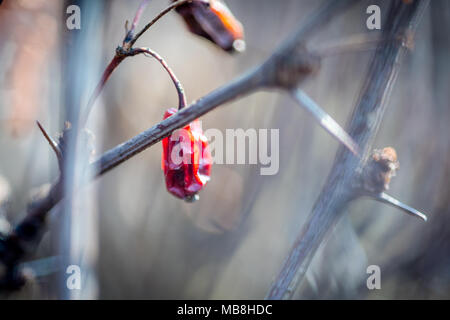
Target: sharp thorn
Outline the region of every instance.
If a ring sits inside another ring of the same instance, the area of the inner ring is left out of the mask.
[[[323,128],[345,146],[354,154],[359,157],[360,151],[358,145],[342,127],[329,115],[313,100],[309,97],[306,93],[299,89],[295,89],[291,92],[293,97],[299,105],[307,110],[318,122]]]
[[[372,196],[375,200],[388,204],[401,210],[408,214],[423,220],[427,222],[427,216],[423,213],[405,204],[391,196],[383,192],[377,195],[373,196]]]

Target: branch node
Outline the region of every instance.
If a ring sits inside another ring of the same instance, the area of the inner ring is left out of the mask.
[[[358,178],[360,180],[354,189],[355,196],[367,196],[375,200],[395,207],[411,215],[426,221],[427,218],[425,214],[405,204],[384,192],[389,189],[390,180],[396,175],[396,172],[399,167],[399,163],[397,159],[397,154],[394,148],[390,147],[388,147],[381,149],[375,149],[366,164]]]
[[[93,133],[89,130],[84,127],[80,132],[78,143],[84,148],[83,151],[85,155],[86,163],[87,165],[90,159],[95,153],[94,141],[94,137]],[[74,134],[71,123],[66,120],[63,131],[59,134],[58,144],[62,154],[62,158],[66,158],[67,148],[67,141],[70,134]]]
[[[288,90],[292,90],[297,87],[304,80],[317,73],[320,68],[321,62],[320,56],[309,52],[304,45],[300,45],[295,48],[281,54],[275,55],[264,64],[263,70],[267,71],[266,82],[266,86],[280,87]]]
[[[130,50],[127,54],[130,55],[144,54],[146,56],[152,57],[158,61],[163,67],[169,75],[176,89],[178,94],[179,102],[178,109],[180,110],[187,106],[187,101],[184,89],[181,83],[178,79],[175,74],[165,61],[159,54],[152,50],[148,48],[135,48]]]
[[[396,172],[399,168],[399,163],[397,159],[397,154],[394,148],[390,147],[385,147],[387,148],[373,150],[372,154],[364,167],[360,176],[360,182],[362,189],[366,192],[374,194],[378,194],[389,189],[390,180],[396,175]]]

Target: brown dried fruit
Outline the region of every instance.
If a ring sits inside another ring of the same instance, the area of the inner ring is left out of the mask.
[[[399,167],[399,163],[397,159],[397,154],[394,148],[390,147],[387,147],[382,149],[375,149],[364,170],[363,179],[364,188],[368,191],[371,192],[379,193],[389,189],[389,185],[392,177],[396,175],[396,171]]]
[[[184,4],[175,9],[183,18],[188,27],[191,32],[205,38],[214,43],[225,51],[232,52],[245,50],[244,33],[242,24],[236,19],[224,2],[217,0],[211,0],[207,1],[197,1]],[[175,3],[177,0],[173,0]]]

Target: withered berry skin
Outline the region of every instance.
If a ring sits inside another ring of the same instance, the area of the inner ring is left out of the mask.
[[[235,17],[226,5],[221,0],[211,0],[208,2],[192,2],[181,5],[176,10],[183,18],[191,32],[205,38],[219,46],[224,50],[229,52],[242,51],[245,47],[243,26]],[[177,0],[173,0],[175,3]]]
[[[162,169],[164,173],[167,190],[176,197],[188,201],[192,201],[200,190],[206,185],[210,178],[212,160],[207,139],[204,135],[198,120],[195,120],[181,130],[175,131],[171,136],[167,137],[162,140],[163,149],[162,158]],[[164,119],[174,115],[178,110],[171,108],[164,113]]]

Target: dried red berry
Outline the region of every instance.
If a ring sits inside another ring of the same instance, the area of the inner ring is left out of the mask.
[[[193,33],[203,37],[214,43],[223,49],[230,52],[237,51],[241,51],[245,50],[244,33],[242,24],[236,19],[224,2],[217,0],[211,0],[203,2],[197,1],[184,4],[175,9],[184,19],[190,31]]]
[[[206,184],[209,180],[210,176],[212,161],[207,139],[204,135],[198,120],[195,120],[182,129],[176,131],[166,138],[162,140],[163,149],[162,158],[162,170],[164,171],[166,186],[168,191],[175,196],[190,202],[198,199],[198,193]],[[175,114],[177,110],[173,108],[166,110],[164,117],[165,119]]]

